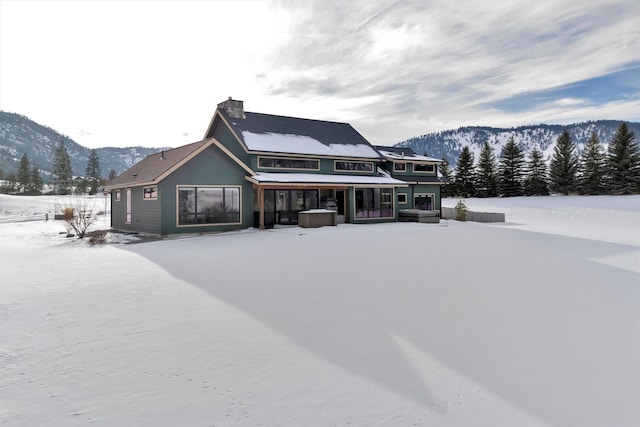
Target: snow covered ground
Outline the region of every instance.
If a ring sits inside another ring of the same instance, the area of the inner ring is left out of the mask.
[[[492,225],[443,221],[439,224],[402,223],[305,229],[293,227],[260,232],[255,230],[127,245],[115,234],[108,244],[91,246],[85,241],[65,238],[63,222],[37,219],[61,200],[0,195],[0,426],[142,425],[147,426],[328,426],[367,425],[400,426],[639,426],[640,418],[640,196],[555,197],[465,200],[471,210],[506,212],[507,223]],[[108,217],[101,216],[96,227],[108,227]],[[445,200],[452,207],[458,200]]]

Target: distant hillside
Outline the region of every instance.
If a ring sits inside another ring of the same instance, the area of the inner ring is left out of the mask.
[[[83,146],[69,138],[48,127],[39,124],[22,115],[0,111],[0,167],[4,173],[17,170],[21,156],[26,153],[32,166],[39,167],[46,182],[52,178],[54,151],[62,138],[71,161],[73,175],[84,176],[91,149]],[[106,179],[111,169],[120,173],[147,156],[162,150],[162,148],[134,147],[125,148],[106,147],[97,149],[102,177]]]
[[[566,125],[548,125],[544,124],[506,129],[486,127],[463,127],[458,129],[426,134],[406,140],[395,145],[399,147],[408,147],[417,153],[439,158],[445,157],[451,165],[455,165],[459,154],[462,148],[467,144],[474,154],[477,161],[482,146],[486,140],[493,148],[495,156],[499,158],[502,148],[512,136],[527,155],[535,144],[544,152],[546,160],[550,159],[557,139],[564,129],[568,130],[580,153],[592,132],[596,132],[602,144],[606,147],[622,121],[608,120],[600,120]],[[635,133],[636,138],[640,137],[640,123],[628,122],[629,129]]]

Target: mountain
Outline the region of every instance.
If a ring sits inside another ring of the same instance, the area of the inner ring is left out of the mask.
[[[71,161],[73,176],[84,176],[91,149],[83,146],[69,138],[48,127],[39,124],[22,115],[0,111],[0,169],[5,173],[17,170],[21,156],[26,153],[32,166],[38,167],[45,181],[50,181],[52,178],[54,151],[62,139]],[[147,156],[162,150],[162,148],[136,147],[120,148],[110,147],[96,149],[98,156],[102,177],[106,179],[111,169],[119,174]]]
[[[512,136],[527,155],[536,144],[543,152],[546,160],[551,158],[558,136],[566,129],[570,134],[580,153],[587,142],[592,132],[595,131],[604,147],[606,148],[620,125],[623,121],[609,120],[599,120],[566,125],[551,125],[543,124],[506,129],[487,127],[462,127],[456,130],[450,130],[426,134],[397,143],[395,147],[408,147],[417,153],[437,158],[445,157],[451,165],[455,165],[459,154],[464,146],[468,145],[477,162],[481,148],[485,141],[489,141],[497,160],[503,147]],[[640,137],[640,123],[627,122],[630,130],[638,137]]]

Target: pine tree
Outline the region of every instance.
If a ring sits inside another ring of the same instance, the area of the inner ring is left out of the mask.
[[[497,196],[498,192],[497,166],[495,157],[493,151],[488,142],[485,142],[481,150],[476,170],[476,193],[478,197],[493,197]]]
[[[632,194],[640,192],[640,149],[636,140],[633,132],[629,131],[627,124],[623,122],[618,129],[613,139],[609,145],[607,155],[608,189],[611,194]]]
[[[557,140],[553,155],[550,164],[550,187],[551,191],[561,193],[568,195],[568,194],[576,191],[577,185],[578,158],[575,145],[568,131],[564,130]]]
[[[117,174],[115,170],[111,169],[108,176],[108,181],[111,181],[117,177]]]
[[[542,152],[535,145],[530,153],[530,158],[526,168],[526,176],[524,186],[524,194],[530,196],[534,196],[549,195],[547,172],[547,167],[544,161]]]
[[[506,197],[520,196],[523,195],[523,180],[525,160],[522,151],[515,142],[512,136],[503,149],[500,157],[499,166],[499,191],[501,196]]]
[[[100,183],[100,174],[101,174],[98,157],[97,151],[93,148],[90,153],[89,161],[86,167],[86,177],[90,184],[90,194],[96,194],[98,190]]]
[[[441,198],[451,197],[455,195],[453,190],[454,184],[452,178],[453,173],[451,167],[445,157],[442,158],[442,163],[440,166],[440,172],[445,183],[441,188]]]
[[[455,186],[456,194],[462,197],[470,197],[475,194],[474,159],[472,154],[468,146],[464,146],[457,160],[455,178]]]
[[[579,181],[579,193],[584,194],[595,195],[604,193],[606,167],[605,160],[605,155],[603,149],[596,132],[592,132],[584,151],[580,158],[578,183]]]
[[[34,166],[31,171],[31,189],[36,192],[41,192],[43,187],[43,180],[39,170],[36,166]]]
[[[64,140],[60,139],[59,145],[56,149],[54,157],[55,191],[59,194],[69,194],[72,186],[72,172],[70,159],[64,144]]]
[[[30,163],[28,157],[25,152],[21,157],[19,166],[17,174],[17,179],[18,183],[22,188],[22,193],[26,192],[30,190],[31,179],[30,170]]]

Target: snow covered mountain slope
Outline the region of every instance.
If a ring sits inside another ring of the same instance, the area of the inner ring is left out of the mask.
[[[462,127],[458,129],[426,134],[406,140],[395,145],[399,147],[408,147],[417,153],[439,158],[445,157],[451,165],[455,165],[459,154],[464,146],[468,145],[476,160],[478,159],[481,148],[485,141],[489,141],[497,159],[500,155],[502,149],[512,136],[527,155],[536,144],[543,151],[546,161],[551,157],[557,139],[564,129],[568,130],[580,153],[592,132],[596,132],[602,144],[606,147],[623,121],[607,120],[600,120],[567,125],[548,125],[544,124],[506,129],[487,127]],[[629,129],[635,133],[636,137],[640,136],[640,123],[628,122]]]
[[[17,170],[20,158],[24,153],[28,156],[31,166],[36,166],[41,172],[45,181],[51,179],[53,168],[53,161],[55,149],[62,139],[71,161],[73,175],[84,176],[90,153],[90,149],[79,144],[70,138],[48,127],[39,124],[22,115],[0,111],[0,167],[5,173]],[[137,147],[119,148],[113,147],[97,148],[102,177],[106,179],[111,169],[119,174],[148,155],[159,152],[163,148]]]

